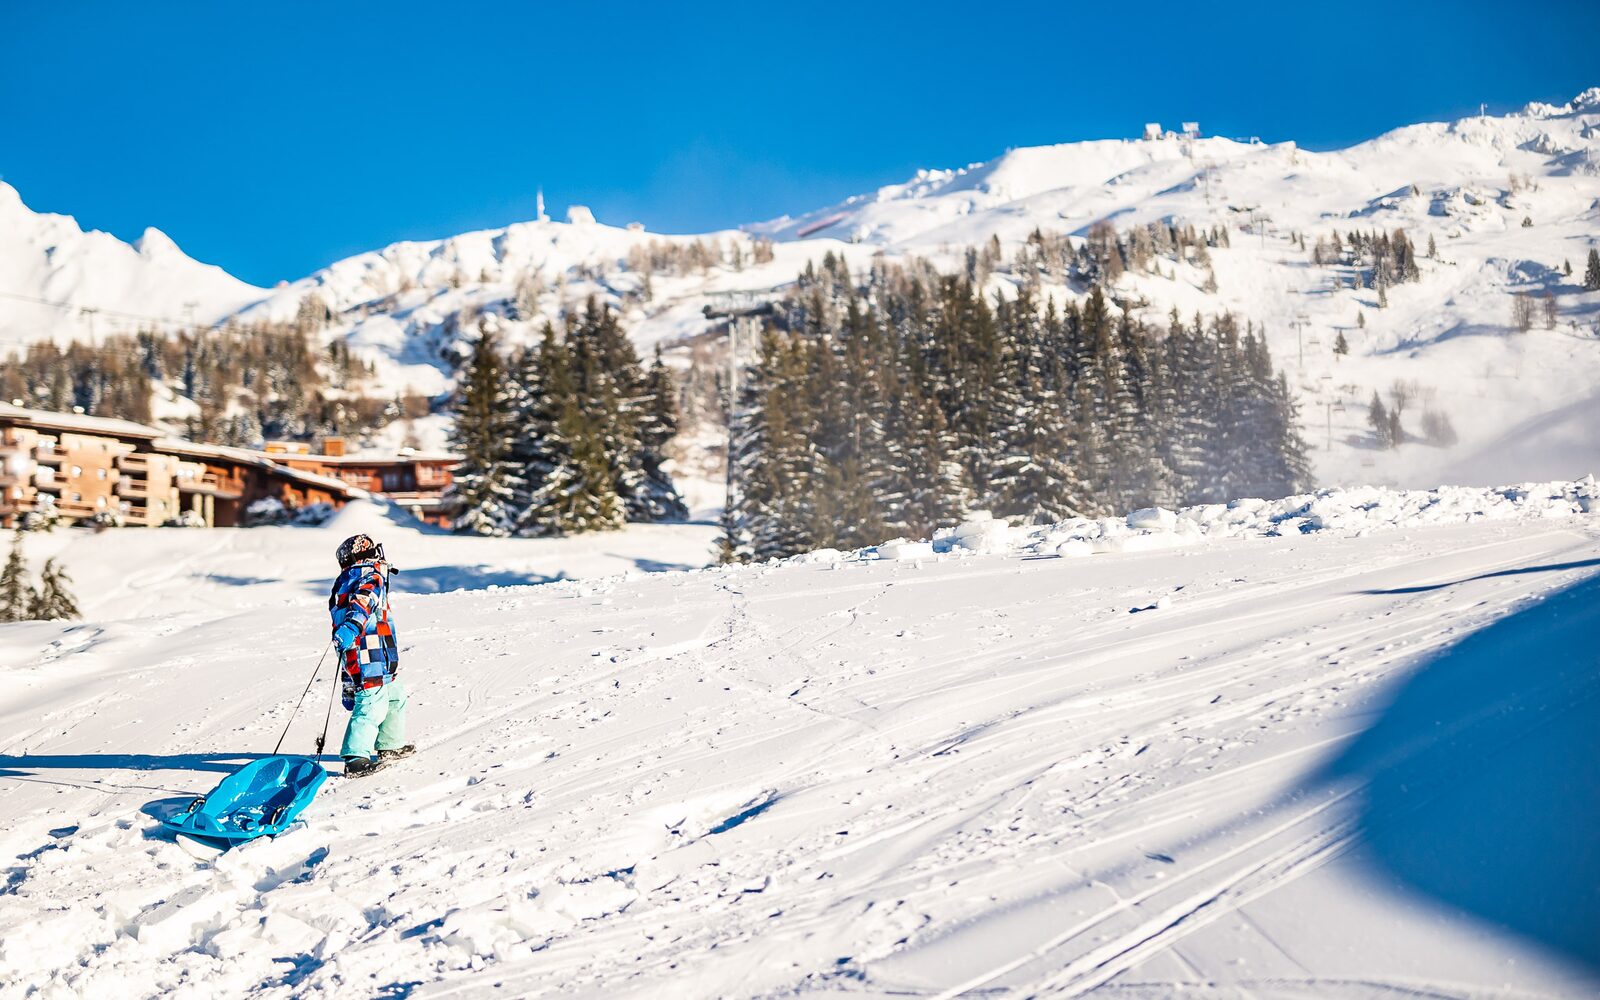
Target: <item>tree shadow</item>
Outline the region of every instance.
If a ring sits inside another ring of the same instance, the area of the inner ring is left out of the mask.
[[[1423,593],[1442,589],[1463,583],[1477,580],[1544,572],[1554,572],[1593,567],[1600,567],[1600,558],[1547,564],[1515,568],[1480,574],[1459,580],[1427,585],[1420,585],[1391,589],[1374,589],[1356,592],[1363,595],[1399,595]]]
[[[0,778],[29,778],[42,777],[41,772],[64,770],[201,771],[231,773],[248,762],[275,756],[267,753],[197,753],[165,755],[133,754],[48,754],[0,755]],[[336,756],[324,755],[320,760],[337,760]]]
[[[564,573],[553,575],[517,572],[480,566],[443,565],[421,568],[405,567],[390,578],[394,593],[431,594],[465,590],[480,590],[492,587],[510,587],[531,586],[558,581],[566,578]]]
[[[1594,972],[1600,972],[1600,730],[1600,575],[1553,594],[1447,648],[1400,688],[1371,727],[1359,736],[1318,776],[1322,781],[1363,784],[1358,857],[1383,880],[1506,928]],[[1589,560],[1564,567],[1531,567],[1522,572],[1594,565]]]
[[[239,576],[212,573],[206,575],[206,580],[228,586],[246,587],[280,582],[280,578],[274,578]]]
[[[669,562],[643,557],[627,556],[615,553],[608,553],[609,556],[620,560],[631,561],[638,570],[648,573],[683,571],[699,568],[696,564]]]

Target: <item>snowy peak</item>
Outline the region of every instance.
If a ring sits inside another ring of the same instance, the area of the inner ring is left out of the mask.
[[[1303,151],[1293,142],[1268,144],[1217,137],[1191,138],[1161,131],[1153,138],[1096,140],[1012,149],[997,158],[955,169],[918,171],[912,178],[799,216],[786,216],[745,228],[785,241],[824,236],[924,253],[940,245],[983,240],[993,233],[1010,240],[1034,227],[1082,235],[1091,223],[1104,219],[1123,225],[1170,216],[1198,224],[1253,210],[1277,186],[1285,189],[1278,199],[1306,224],[1330,216],[1358,216],[1367,202],[1403,186],[1448,187],[1467,181],[1503,181],[1509,169],[1553,175],[1600,174],[1600,88],[1590,88],[1563,106],[1535,103],[1503,117],[1480,116],[1404,126],[1346,149],[1320,153]]]
[[[1600,87],[1591,87],[1577,95],[1568,106],[1572,112],[1581,112],[1600,113]]]
[[[1272,150],[1293,148],[1293,143],[1270,147],[1220,138],[1191,139],[1168,134],[1156,140],[1097,140],[1013,149],[993,160],[947,170],[921,170],[911,179],[796,217],[784,217],[746,229],[785,240],[827,236],[884,246],[899,245],[915,240],[918,245],[964,238],[972,227],[960,225],[961,220],[997,212],[1037,214],[1042,207],[1044,218],[1034,220],[1045,228],[1077,228],[1048,225],[1056,203],[1074,199],[1085,204],[1083,214],[1092,214],[1092,206],[1105,202],[1108,189],[1154,191],[1192,181],[1199,172],[1213,165]]]
[[[238,280],[221,269],[189,258],[163,231],[149,227],[132,246],[107,233],[82,229],[72,216],[31,211],[13,186],[0,182],[0,293],[0,348],[49,338],[64,342],[152,327],[172,327],[188,322],[215,323],[265,295],[265,291]]]
[[[134,249],[143,256],[152,258],[167,255],[183,253],[176,244],[162,231],[153,227],[147,227],[142,234],[133,244]]]
[[[0,218],[8,219],[20,211],[26,211],[19,192],[12,185],[0,180]]]
[[[428,241],[405,241],[343,259],[273,293],[260,309],[278,319],[292,315],[305,296],[314,292],[336,313],[369,303],[377,303],[410,290],[447,290],[466,284],[505,284],[531,274],[553,282],[573,268],[588,265],[614,266],[634,247],[653,241],[692,242],[696,237],[661,236],[638,229],[603,225],[581,215],[574,222],[530,221]],[[747,239],[743,234],[727,233],[701,236]]]

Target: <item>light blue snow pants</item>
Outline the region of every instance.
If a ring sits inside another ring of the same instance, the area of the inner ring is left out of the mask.
[[[405,742],[405,714],[407,695],[403,682],[397,678],[387,684],[357,692],[351,718],[347,726],[341,750],[342,758],[360,757],[372,758],[377,750],[399,749]]]

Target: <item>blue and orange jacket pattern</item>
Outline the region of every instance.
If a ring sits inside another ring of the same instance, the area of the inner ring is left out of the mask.
[[[378,561],[356,562],[341,573],[332,586],[328,604],[335,634],[343,627],[352,625],[353,639],[346,645],[342,644],[343,668],[349,685],[362,689],[379,687],[392,681],[398,669],[398,649],[396,636],[389,615],[389,596],[386,566]]]

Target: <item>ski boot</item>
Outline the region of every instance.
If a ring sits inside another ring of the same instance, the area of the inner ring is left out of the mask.
[[[359,777],[371,774],[382,767],[382,758],[377,760],[361,757],[352,757],[345,760],[344,776],[349,777]]]

